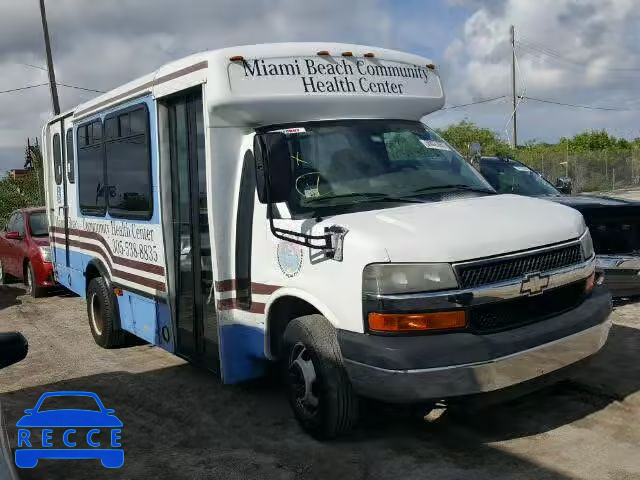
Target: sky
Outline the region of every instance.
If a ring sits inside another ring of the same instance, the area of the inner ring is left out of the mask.
[[[426,56],[438,64],[449,107],[505,96],[495,101],[435,112],[424,119],[431,127],[441,127],[465,119],[495,131],[508,141],[511,113],[511,54],[509,26],[515,25],[517,45],[517,92],[524,97],[517,109],[519,143],[534,140],[552,141],[589,129],[605,129],[613,135],[626,138],[640,137],[640,11],[635,0],[325,0],[318,2],[295,0],[115,0],[100,2],[83,0],[48,0],[47,14],[58,83],[105,91],[151,71],[169,61],[199,51],[234,45],[284,41],[339,41],[399,49]],[[0,172],[22,166],[26,139],[39,136],[43,124],[51,114],[51,101],[47,85],[13,92],[3,91],[47,82],[45,53],[37,0],[1,0],[0,13]],[[62,86],[58,89],[63,111],[93,97],[98,93]],[[561,106],[532,100],[536,99],[613,109],[599,110]]]

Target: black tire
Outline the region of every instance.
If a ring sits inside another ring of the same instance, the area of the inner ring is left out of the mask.
[[[25,271],[25,278],[24,280],[27,287],[27,293],[31,295],[34,298],[39,298],[43,296],[45,292],[43,288],[38,286],[36,283],[36,279],[32,264],[28,262]]]
[[[346,371],[334,328],[325,317],[315,314],[294,319],[287,325],[284,335],[284,352],[283,361],[285,372],[285,381],[289,402],[299,423],[306,432],[319,439],[329,439],[349,433],[358,421],[358,398],[353,390]],[[314,370],[310,378],[315,377],[315,381],[309,382],[310,388],[305,380],[305,372],[312,366]]]
[[[106,281],[103,277],[96,277],[90,281],[87,291],[87,311],[90,329],[95,342],[100,346],[104,348],[117,348],[125,345],[125,336],[123,331],[119,327],[118,311],[115,296],[109,287]]]
[[[6,285],[12,282],[14,278],[10,276],[12,275],[7,274],[3,264],[2,260],[0,260],[0,285]]]

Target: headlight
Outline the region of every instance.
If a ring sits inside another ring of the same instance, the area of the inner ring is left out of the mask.
[[[363,273],[363,293],[374,294],[398,294],[453,289],[458,287],[457,281],[451,265],[444,263],[427,263],[423,264],[372,264],[365,267]]]
[[[51,262],[51,251],[49,246],[43,246],[39,247],[43,260],[43,261],[47,262]]]
[[[584,258],[587,259],[591,258],[594,254],[594,249],[591,236],[588,228],[580,239],[582,251]]]

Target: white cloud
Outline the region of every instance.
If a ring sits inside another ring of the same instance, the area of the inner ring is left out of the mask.
[[[455,40],[446,51],[447,73],[445,86],[449,103],[457,104],[511,93],[511,56],[509,26],[515,25],[517,38],[523,45],[517,49],[520,74],[519,90],[526,85],[526,96],[569,103],[630,108],[640,108],[634,101],[640,95],[640,11],[635,0],[506,0],[502,1],[450,0],[454,4],[475,9],[464,23],[462,38]],[[553,139],[586,129],[605,128],[617,135],[629,137],[640,136],[640,112],[609,112],[569,109],[530,102],[522,104],[520,114],[521,138],[539,137]],[[444,112],[433,116],[434,125],[467,117],[486,126],[502,131],[510,114],[508,101],[497,105],[487,104],[462,111]],[[502,121],[495,120],[496,113],[502,111]]]
[[[319,3],[296,0],[112,0],[106,1],[48,0],[47,7],[58,81],[105,91],[152,70],[166,62],[197,51],[242,44],[281,41],[343,41],[404,48],[433,57],[442,72],[448,103],[456,104],[510,93],[510,67],[509,24],[515,24],[517,37],[525,42],[547,46],[586,66],[580,67],[523,48],[519,60],[528,95],[573,103],[640,108],[640,11],[635,0],[447,0],[457,7],[467,9],[468,16],[461,25],[451,24],[434,18],[428,1],[421,9],[403,7],[402,2],[377,0],[325,0]],[[45,65],[38,2],[19,0],[0,1],[0,91],[46,81],[46,73],[17,63]],[[523,104],[519,119],[522,139],[535,137],[552,139],[585,129],[605,127],[619,136],[640,136],[640,112],[617,113],[567,109],[530,102]],[[51,109],[47,86],[10,94],[0,94],[0,171],[21,165],[26,136],[37,136]],[[430,116],[429,122],[436,126],[466,117],[483,125],[502,131],[509,115],[509,100],[467,109],[450,110]],[[61,103],[66,109],[87,99],[95,94],[60,87]],[[445,46],[454,31],[460,35]],[[430,54],[439,48],[440,54]]]
[[[150,1],[128,0],[90,1],[80,0],[50,0],[46,3],[57,81],[100,90],[107,90],[153,70],[164,63],[195,52],[234,45],[283,41],[340,41],[379,44],[381,39],[387,38],[389,21],[377,0],[325,0],[321,2],[303,2],[296,0],[157,0]],[[46,72],[16,64],[27,63],[45,66],[44,52],[38,2],[19,0],[1,0],[0,10],[0,91],[47,81]],[[27,136],[38,137],[42,125],[52,109],[47,86],[11,94],[0,94],[0,171],[21,166],[23,149]],[[96,95],[91,93],[59,87],[62,108],[69,108]]]

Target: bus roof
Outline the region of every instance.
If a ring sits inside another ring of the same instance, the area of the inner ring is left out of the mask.
[[[393,50],[352,44],[332,43],[279,43],[231,47],[199,53],[169,63],[152,72],[80,105],[75,110],[75,118],[79,119],[139,96],[149,94],[160,97],[203,83],[207,84],[206,100],[212,114],[211,122],[212,126],[247,125],[252,126],[301,121],[342,118],[383,118],[416,119],[441,108],[444,103],[444,95],[437,72],[429,60],[420,56]]]

